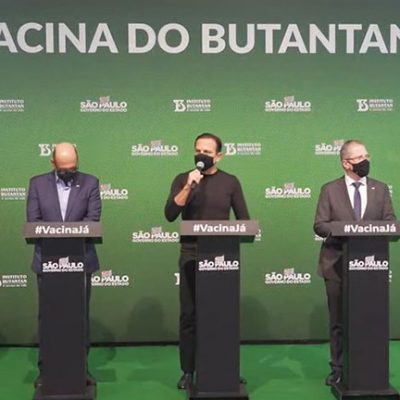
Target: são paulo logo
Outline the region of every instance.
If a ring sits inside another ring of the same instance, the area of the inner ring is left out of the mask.
[[[180,237],[178,232],[164,232],[161,226],[152,227],[150,231],[146,231],[142,230],[138,231],[132,233],[132,242],[135,243],[175,243],[179,242],[179,237]]]
[[[128,200],[129,196],[129,192],[128,189],[124,188],[112,188],[112,185],[109,183],[105,184],[100,184],[100,191],[101,199],[104,200]]]
[[[344,139],[337,139],[339,140],[334,140],[333,143],[327,143],[323,142],[315,145],[315,155],[322,155],[324,156],[335,155],[335,156],[340,154],[340,150],[344,143]]]
[[[110,96],[102,96],[95,100],[88,100],[80,102],[80,111],[83,112],[128,112],[128,105],[126,101],[112,101]]]
[[[132,145],[131,150],[131,155],[134,156],[179,156],[179,149],[178,145],[172,144],[163,144],[161,140],[153,140],[148,144],[143,144],[141,143]]]
[[[365,271],[374,270],[388,270],[389,268],[389,264],[388,260],[375,260],[375,255],[369,255],[371,256],[366,256],[364,260],[354,259],[349,261],[349,270]]]
[[[132,279],[127,275],[114,275],[112,269],[106,270],[100,272],[93,275],[91,279],[92,286],[99,287],[127,287],[131,285]]]
[[[237,260],[225,260],[225,255],[220,255],[222,256],[217,256],[212,260],[203,260],[199,261],[198,268],[199,271],[232,271],[239,270],[239,261]]]
[[[286,268],[281,272],[273,272],[265,274],[265,284],[268,285],[294,284],[311,284],[311,273],[296,273],[294,268]]]
[[[305,187],[307,188],[296,188],[294,181],[289,183],[284,183],[283,187],[272,186],[265,189],[265,199],[296,199],[311,198],[311,188]]]
[[[59,258],[58,262],[55,262],[49,261],[42,264],[42,271],[43,273],[52,272],[83,272],[84,270],[84,266],[83,262],[77,262],[77,263],[69,261],[69,257],[62,257],[64,258]]]
[[[273,99],[265,102],[265,112],[310,112],[312,106],[310,101],[296,101],[294,96],[286,96],[281,100],[277,100]]]

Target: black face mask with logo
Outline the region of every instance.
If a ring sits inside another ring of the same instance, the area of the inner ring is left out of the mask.
[[[62,180],[66,185],[70,182],[73,181],[76,176],[77,171],[58,171],[57,169],[57,174],[58,178]]]
[[[207,171],[209,169],[213,166],[214,166],[214,161],[213,157],[210,156],[205,154],[199,154],[195,155],[194,159],[196,166],[197,167],[198,167],[198,163],[201,162],[205,165],[204,166],[201,170],[201,172]]]
[[[369,160],[366,159],[356,164],[351,164],[353,167],[353,172],[359,176],[361,178],[366,176],[369,174],[370,164]]]

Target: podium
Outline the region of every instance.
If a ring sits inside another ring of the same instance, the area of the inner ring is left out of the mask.
[[[86,385],[87,366],[86,362],[87,354],[87,342],[86,275],[84,262],[85,256],[85,242],[89,239],[96,241],[101,241],[101,225],[97,222],[88,222],[66,222],[56,223],[38,222],[24,224],[23,235],[28,243],[40,242],[42,262],[40,280],[39,311],[39,351],[41,362],[41,371],[42,385],[36,389],[33,400],[91,400],[95,398],[96,387]]]
[[[189,400],[206,399],[248,399],[245,387],[240,382],[240,241],[246,241],[251,242],[259,231],[258,223],[254,221],[243,220],[233,221],[181,221],[181,236],[196,236],[198,252],[196,266],[196,349],[195,353],[196,367],[193,385],[188,390]]]
[[[398,221],[347,221],[331,223],[331,236],[343,238],[343,268],[342,285],[343,300],[342,304],[343,324],[343,369],[341,382],[333,386],[331,390],[337,399],[400,399],[398,392],[390,386],[389,379],[389,240],[400,235],[400,225]]]

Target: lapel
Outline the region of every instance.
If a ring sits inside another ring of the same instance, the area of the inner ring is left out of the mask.
[[[71,191],[68,200],[67,208],[65,217],[65,221],[68,221],[70,215],[74,207],[76,199],[81,189],[81,176],[79,172],[78,172],[75,179],[74,180],[71,187]]]
[[[367,204],[363,218],[365,220],[369,220],[370,218],[368,217],[373,207],[376,202],[376,193],[375,184],[373,184],[367,177]]]
[[[344,211],[347,215],[344,219],[353,220],[355,220],[355,217],[353,208],[351,204],[346,184],[344,176],[339,182],[339,194],[338,192],[339,197],[343,203]]]
[[[55,173],[53,170],[52,172],[48,174],[48,187],[50,196],[47,198],[53,203],[49,206],[56,211],[56,220],[58,221],[62,221],[62,215],[58,196],[58,192],[57,190]]]

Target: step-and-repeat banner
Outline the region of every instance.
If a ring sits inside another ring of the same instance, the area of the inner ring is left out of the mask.
[[[212,132],[222,137],[224,157],[219,168],[236,175],[241,181],[252,218],[260,221],[261,229],[254,243],[242,245],[242,339],[247,340],[323,339],[327,337],[327,309],[323,281],[315,274],[321,240],[311,230],[321,184],[343,175],[338,155],[342,143],[349,138],[363,139],[372,157],[371,176],[388,183],[395,207],[400,214],[400,130],[399,91],[400,5],[399,1],[258,0],[204,0],[200,2],[177,0],[54,1],[46,0],[0,0],[0,343],[33,343],[36,339],[37,311],[37,279],[30,269],[32,249],[22,238],[29,178],[49,171],[52,145],[65,140],[77,144],[81,170],[99,177],[103,208],[104,243],[98,248],[102,269],[92,277],[92,339],[100,342],[163,341],[177,340],[179,275],[177,265],[179,249],[179,222],[167,223],[163,211],[172,180],[179,173],[193,167],[193,139],[202,132]],[[391,243],[391,325],[393,337],[400,337],[400,243]]]

